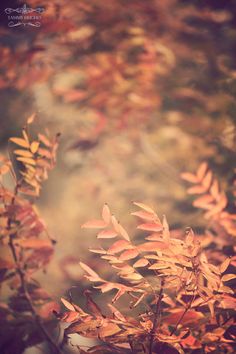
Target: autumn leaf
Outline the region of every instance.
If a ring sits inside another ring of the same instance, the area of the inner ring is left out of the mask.
[[[109,224],[111,217],[111,213],[109,208],[107,204],[104,204],[102,212],[102,217],[105,223],[108,224]]]
[[[30,151],[26,150],[16,149],[18,150],[14,150],[14,152],[17,156],[18,155],[25,157],[30,157],[30,159],[33,155]]]
[[[32,115],[28,117],[27,121],[27,125],[28,123],[29,125],[33,123],[35,119],[36,115],[36,113],[33,113]]]
[[[102,220],[91,220],[87,222],[82,225],[81,228],[103,228],[107,226],[107,224]]]
[[[153,221],[155,219],[155,215],[152,213],[151,213],[144,211],[138,211],[131,213],[131,215],[136,216],[144,220],[151,221]]]
[[[154,214],[156,213],[150,208],[150,207],[145,204],[137,202],[133,202],[133,204],[139,207],[149,213]]]
[[[137,249],[130,249],[132,250],[127,250],[122,253],[121,254],[119,258],[119,260],[123,261],[128,260],[135,258],[139,255],[139,251],[138,253]]]
[[[236,275],[234,274],[225,274],[224,276],[223,274],[222,281],[225,282],[231,280],[236,279]]]
[[[208,165],[206,162],[202,162],[197,171],[197,176],[199,180],[202,180],[205,175],[206,171],[207,171]]]
[[[17,244],[18,244],[23,248],[35,249],[48,248],[52,248],[52,244],[50,240],[34,238],[32,236],[31,238],[23,240],[17,240]]]
[[[226,258],[224,262],[220,265],[219,269],[221,273],[224,273],[227,269],[231,261],[231,258]]]
[[[118,235],[116,231],[112,230],[104,230],[100,231],[97,235],[97,238],[100,239],[109,239],[114,238]]]
[[[199,181],[198,177],[191,173],[185,172],[183,173],[181,173],[181,178],[191,183],[198,183]]]
[[[130,242],[129,242],[126,240],[121,240],[117,241],[111,246],[110,247],[107,251],[108,254],[115,254],[120,252],[130,247]]]
[[[148,265],[149,263],[149,261],[147,259],[143,258],[140,259],[133,264],[133,267],[137,268],[140,267],[144,267]]]
[[[85,276],[91,281],[102,281],[102,280],[98,275],[97,273],[92,270],[89,266],[82,262],[79,262],[80,265],[83,270],[87,273],[89,274]]]
[[[29,143],[25,140],[21,138],[13,137],[14,138],[10,138],[10,142],[11,141],[16,144],[22,147],[28,148],[30,147]]]
[[[38,150],[39,146],[39,142],[35,141],[33,141],[30,146],[30,149],[33,154],[35,154]]]
[[[66,308],[71,311],[75,311],[75,308],[70,302],[63,298],[61,298],[61,301]]]
[[[138,229],[146,231],[150,231],[157,232],[162,230],[163,228],[162,224],[152,223],[146,223],[144,224],[138,225],[137,228]]]

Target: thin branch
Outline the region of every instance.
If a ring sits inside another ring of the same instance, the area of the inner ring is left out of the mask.
[[[190,309],[195,298],[195,294],[193,294],[191,299],[188,304],[183,313],[180,317],[172,331],[171,330],[170,336],[172,336],[176,331],[179,325],[183,319],[189,309]]]
[[[50,345],[54,353],[64,354],[63,353],[58,346],[54,341],[43,324],[33,305],[30,295],[27,288],[27,284],[25,278],[25,274],[24,270],[20,266],[17,254],[14,243],[15,234],[10,234],[9,239],[9,247],[13,257],[16,266],[16,270],[19,276],[22,290],[26,300],[27,300],[33,318],[36,324],[40,330],[44,337]],[[19,186],[19,182],[15,187],[14,194],[11,201],[11,206],[15,205],[15,200],[17,196]],[[7,229],[10,230],[11,228],[12,221],[13,221],[11,217],[9,216],[7,224]]]
[[[150,333],[149,351],[149,354],[152,354],[152,350],[154,339],[155,334],[158,324],[159,316],[160,318],[161,302],[163,297],[164,283],[164,279],[161,280],[161,285],[159,295],[157,299],[154,316],[153,325],[152,329]]]

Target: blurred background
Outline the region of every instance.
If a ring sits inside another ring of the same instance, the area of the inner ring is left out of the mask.
[[[37,203],[41,214],[48,226],[50,232],[57,240],[55,256],[46,275],[40,275],[41,279],[53,293],[61,294],[70,286],[78,283],[82,275],[77,262],[89,257],[87,248],[96,244],[95,233],[81,230],[81,224],[92,218],[98,218],[103,204],[107,202],[116,216],[129,231],[135,224],[130,214],[132,210],[132,201],[142,201],[154,207],[159,215],[166,214],[172,227],[200,226],[205,223],[201,213],[191,207],[191,198],[186,196],[186,186],[179,176],[182,171],[195,171],[201,161],[207,161],[216,172],[224,186],[232,180],[235,159],[236,87],[236,4],[234,0],[211,1],[207,0],[116,0],[110,1],[88,0],[31,0],[26,1],[1,1],[0,52],[0,143],[1,153],[6,153],[8,137],[19,136],[27,118],[35,111],[37,115],[34,125],[35,132],[48,130],[53,134],[60,131],[61,135],[57,166],[45,184],[40,198]],[[9,28],[11,20],[5,12],[6,8],[20,8],[26,3],[31,8],[43,8],[40,18],[27,25],[18,24],[16,19]],[[33,25],[39,21],[41,26]]]

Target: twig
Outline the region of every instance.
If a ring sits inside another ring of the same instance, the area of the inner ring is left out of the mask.
[[[152,329],[150,333],[149,351],[149,354],[152,354],[152,350],[154,339],[155,334],[157,327],[160,314],[161,304],[162,299],[163,297],[164,283],[164,279],[161,280],[161,285],[159,295],[157,299],[154,316],[153,325]]]
[[[170,336],[172,336],[176,331],[179,325],[183,319],[188,310],[190,309],[195,298],[195,294],[193,294],[191,299],[188,304],[183,313],[180,317],[172,331],[171,330]]]
[[[19,276],[22,290],[26,300],[27,300],[33,318],[36,324],[40,330],[44,337],[50,345],[53,351],[54,352],[60,354],[64,354],[63,353],[58,346],[51,337],[47,330],[42,323],[40,318],[35,309],[33,304],[29,293],[27,288],[27,284],[25,280],[25,273],[22,269],[19,263],[17,254],[14,243],[13,241],[16,235],[14,234],[10,234],[9,239],[9,247],[11,251],[16,267],[16,270]],[[19,185],[20,184],[16,184],[13,197],[12,198],[10,206],[11,205],[12,207],[15,203],[15,200],[17,196]],[[7,229],[10,230],[12,222],[12,218],[9,216],[7,224]]]

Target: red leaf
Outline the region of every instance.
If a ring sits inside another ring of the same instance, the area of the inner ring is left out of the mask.
[[[188,310],[181,321],[181,324],[188,325],[186,324],[197,323],[195,322],[203,318],[204,316],[203,314],[194,310]],[[166,321],[164,322],[171,325],[175,325],[179,319],[180,319],[184,312],[184,310],[175,310],[174,312],[169,315],[166,316],[165,319],[162,320]]]

